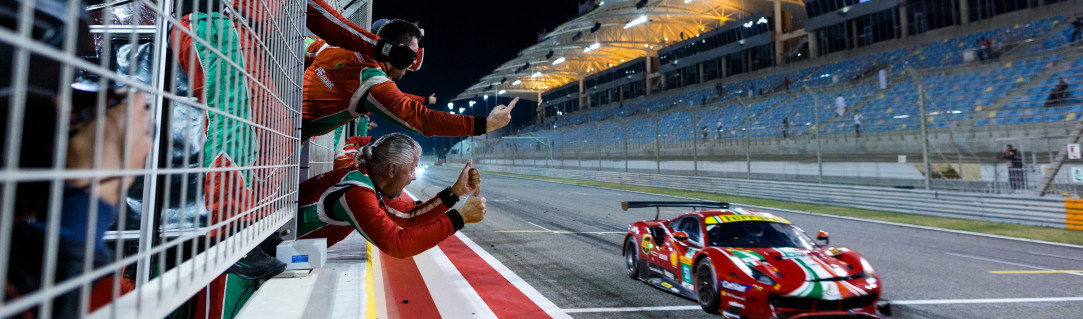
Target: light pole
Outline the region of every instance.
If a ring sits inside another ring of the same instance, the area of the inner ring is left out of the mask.
[[[500,105],[499,102],[499,95],[501,94],[505,94],[507,90],[501,89],[496,92],[496,99],[494,102],[495,105]],[[507,132],[511,132],[511,128],[513,125],[513,123],[509,122],[509,131]]]

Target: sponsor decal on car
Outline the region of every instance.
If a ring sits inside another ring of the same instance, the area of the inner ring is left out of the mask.
[[[680,263],[690,265],[692,262],[691,258],[687,256],[681,256],[680,259]]]
[[[786,220],[779,217],[773,217],[757,215],[722,215],[713,217],[721,223],[739,222],[750,221],[760,221],[782,223],[786,224],[790,224],[790,222]]]
[[[724,280],[720,280],[720,286],[721,288],[729,290],[742,293],[746,291],[750,287],[745,285],[737,283]]]
[[[673,288],[673,286],[667,282],[661,282],[661,284],[660,285],[668,289]]]
[[[682,264],[681,266],[682,272],[682,276],[683,282],[690,285],[692,282],[692,276],[691,265],[689,264]]]
[[[675,251],[671,253],[670,257],[669,257],[673,267],[677,267],[678,265],[678,257],[676,252]]]
[[[663,275],[667,278],[671,279],[671,280],[675,279],[675,277],[674,273],[668,270],[664,270],[664,271]]]
[[[652,239],[650,235],[646,233],[643,237],[641,244],[641,250],[642,250],[644,254],[648,254],[653,247],[653,242],[650,240]]]
[[[662,253],[652,252],[652,255],[656,255],[657,257],[658,258],[663,261],[669,261],[670,259],[669,255],[666,255]]]

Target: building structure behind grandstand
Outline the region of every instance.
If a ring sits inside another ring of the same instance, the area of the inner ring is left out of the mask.
[[[895,0],[808,0],[801,1],[701,1],[683,1],[598,1],[582,15],[564,24],[458,96],[457,105],[497,94],[542,100],[534,121],[506,132],[508,138],[487,140],[484,147],[473,145],[471,157],[483,164],[563,168],[907,187],[1005,193],[1052,189],[1066,195],[1078,192],[1071,178],[1083,172],[1061,159],[1067,144],[1078,138],[1077,126],[1083,111],[1083,50],[1071,44],[1072,22],[1083,16],[1081,1]],[[1024,155],[1025,185],[1010,183],[1006,162],[996,157],[1010,143]],[[854,110],[864,117],[860,135],[854,131]],[[1069,86],[1062,96],[1051,94],[1062,78]],[[836,114],[836,98],[845,99],[845,114]],[[881,87],[879,72],[884,70],[887,85]],[[988,50],[982,49],[982,38],[990,41]],[[450,158],[463,157],[452,147]]]

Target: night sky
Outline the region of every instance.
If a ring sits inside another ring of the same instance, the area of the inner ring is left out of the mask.
[[[384,18],[396,18],[419,23],[420,28],[425,29],[425,59],[421,71],[408,73],[402,80],[397,81],[399,88],[404,92],[426,97],[435,92],[439,102],[431,108],[446,112],[448,102],[500,65],[516,56],[518,52],[537,42],[537,35],[544,29],[551,31],[560,24],[577,16],[578,0],[512,1],[479,0],[462,1],[374,0],[373,21]],[[431,154],[433,148],[448,147],[461,138],[425,138],[418,135],[411,135],[422,144],[426,154]],[[534,106],[527,103],[519,103],[514,110],[514,123],[522,123],[534,117]],[[373,136],[378,136],[402,129],[377,119],[378,127],[369,133]],[[476,110],[475,115],[487,115],[490,108]]]

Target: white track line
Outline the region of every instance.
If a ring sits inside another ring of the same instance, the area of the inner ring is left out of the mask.
[[[1066,302],[1083,301],[1083,297],[1050,297],[1048,298],[1011,298],[989,299],[947,299],[890,301],[892,305],[927,305],[950,304],[967,304],[990,303],[1027,303],[1050,302]],[[623,307],[601,308],[576,308],[562,309],[567,313],[587,313],[612,312],[663,311],[694,310],[701,310],[700,306],[660,306],[656,307]]]
[[[624,307],[602,308],[580,308],[562,309],[568,313],[578,313],[601,312],[625,312],[648,311],[663,311],[686,310],[701,310],[701,306],[660,306],[656,307]]]
[[[946,299],[924,300],[914,300],[890,301],[891,304],[896,305],[924,305],[947,304],[964,304],[987,303],[1026,303],[1049,302],[1064,302],[1083,301],[1083,297],[1051,297],[1047,298],[1011,298],[989,299]]]
[[[904,227],[969,235],[1017,241],[1043,244],[1066,247],[1083,249],[1083,245],[1078,245],[1037,240],[972,232],[916,225],[883,221],[844,216],[831,215],[763,206],[742,204],[738,203],[730,203],[731,205],[745,207],[761,209],[771,211],[778,211],[818,216],[857,221]],[[600,189],[613,190],[642,194],[665,197],[702,201],[702,199],[652,193],[646,192],[627,190],[621,190],[597,186],[591,186],[521,177],[502,175],[503,177],[523,179],[542,182],[546,182]],[[888,212],[898,214],[906,214],[904,213]],[[911,215],[924,216],[926,215],[908,214]]]
[[[1079,261],[1083,261],[1083,259],[1075,258],[1064,256],[1034,252],[1030,252],[1031,254],[1043,256],[1050,257],[1065,259]]]
[[[534,226],[542,229],[546,231],[550,231],[552,232],[553,230],[546,228],[531,222],[527,222],[530,224]]]
[[[370,258],[373,271],[371,280],[373,280],[373,292],[375,296],[367,296],[374,299],[375,310],[373,314],[369,314],[367,318],[388,318],[387,302],[385,292],[385,284],[383,276],[382,259],[379,249],[373,245],[369,251],[370,253],[368,257]]]
[[[1057,270],[1054,269],[1037,266],[1006,261],[1000,260],[977,256],[969,255],[947,252],[944,254],[960,257],[973,259],[1003,264],[1034,269],[1041,270]],[[1073,275],[1083,276],[1083,273],[1065,273]]]
[[[452,318],[466,314],[472,314],[474,318],[497,318],[496,315],[467,280],[463,276],[442,250],[437,246],[413,257],[416,265],[442,318]]]
[[[566,312],[559,308],[554,303],[544,296],[533,287],[474,242],[461,232],[456,232],[455,236],[462,240],[465,244],[513,285],[551,317],[563,319],[566,318],[570,319]]]

